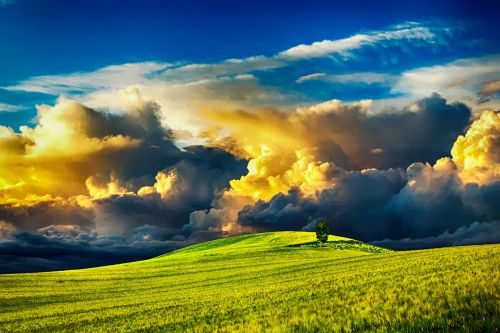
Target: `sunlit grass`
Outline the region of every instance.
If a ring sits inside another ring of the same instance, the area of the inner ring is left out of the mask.
[[[499,330],[500,280],[500,245],[469,246],[417,251],[376,253],[378,248],[331,236],[331,246],[320,248],[313,245],[314,233],[294,232],[280,232],[248,235],[200,244],[146,261],[83,270],[30,274],[0,275],[0,332],[33,331],[74,331],[83,332],[110,331],[324,331],[402,331],[406,332],[455,331],[494,332]]]

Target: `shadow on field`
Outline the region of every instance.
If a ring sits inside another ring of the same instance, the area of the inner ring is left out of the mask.
[[[287,247],[300,247],[323,248],[327,248],[341,250],[349,250],[365,252],[372,253],[379,253],[394,252],[391,250],[372,245],[366,244],[360,241],[354,240],[340,240],[338,241],[328,241],[322,244],[317,241],[297,244],[287,245]]]

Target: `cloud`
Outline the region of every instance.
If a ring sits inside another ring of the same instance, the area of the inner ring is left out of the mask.
[[[303,44],[290,48],[272,56],[253,56],[241,59],[230,59],[214,64],[189,64],[175,68],[169,68],[161,75],[166,79],[187,80],[191,81],[195,80],[263,71],[289,66],[296,62],[311,58],[315,58],[340,56],[339,61],[355,60],[356,51],[367,47],[376,48],[384,48],[390,46],[398,48],[403,48],[410,46],[436,45],[444,42],[447,37],[449,29],[445,29],[435,26],[426,26],[420,23],[408,22],[402,24],[391,26],[387,30],[373,31],[362,34],[357,34],[347,38],[335,40],[326,40],[308,45]]]
[[[280,53],[280,56],[287,59],[304,59],[328,56],[333,55],[338,55],[342,58],[349,58],[353,56],[352,51],[365,47],[372,47],[377,45],[384,46],[391,44],[408,43],[420,41],[429,44],[441,42],[438,36],[433,30],[435,29],[412,22],[408,22],[403,24],[395,25],[384,31],[375,31],[357,34],[343,39],[333,40],[325,40],[308,44],[302,44],[286,50]]]
[[[127,88],[132,85],[142,83],[155,76],[170,66],[172,64],[153,62],[142,62],[108,66],[92,72],[80,72],[63,75],[54,75],[36,76],[15,85],[3,87],[4,90],[17,91],[34,92],[54,95],[58,95],[74,93],[82,93],[110,88],[119,89]]]
[[[119,113],[133,105],[136,99],[135,95],[140,94],[141,98],[148,100],[153,100],[158,104],[161,115],[160,120],[163,127],[186,131],[192,136],[205,126],[198,116],[200,106],[236,105],[247,108],[264,104],[281,104],[287,100],[287,96],[275,88],[261,85],[256,77],[246,74],[205,79],[193,76],[193,80],[168,80],[162,77],[157,68],[165,68],[166,64],[158,63],[143,63],[108,67],[94,72],[71,74],[67,76],[52,76],[33,78],[16,86],[7,88],[11,90],[42,91],[55,95],[64,95],[94,109],[103,109],[115,113]],[[194,144],[201,143],[194,140],[189,140],[188,144]]]
[[[36,197],[29,200],[17,201],[14,203],[2,201],[0,204],[0,219],[3,221],[4,225],[11,226],[13,230],[35,232],[40,229],[52,225],[75,225],[84,230],[88,231],[92,229],[94,225],[92,207],[89,205],[82,205],[77,198],[66,199],[60,198],[55,199],[48,197],[42,198]],[[2,236],[5,237],[6,233]]]
[[[450,246],[459,246],[477,244],[492,244],[500,242],[500,222],[494,221],[490,223],[486,222],[475,222],[467,226],[460,227],[454,232],[445,231],[437,236],[433,237],[415,239],[407,238],[399,240],[385,240],[372,242],[372,244],[383,247],[391,248],[396,250],[415,249],[430,248]]]
[[[393,75],[385,73],[367,72],[358,72],[360,73],[337,74],[329,75],[324,73],[320,73],[312,74],[300,77],[296,82],[298,83],[302,83],[306,81],[316,80],[320,80],[324,82],[334,83],[339,84],[362,84],[366,85],[381,84],[389,85],[397,78]]]
[[[194,243],[214,239],[222,236],[221,232],[208,230],[190,230],[184,226],[189,223],[189,213],[194,210],[208,208],[215,195],[228,185],[228,179],[236,177],[241,163],[228,154],[219,150],[202,147],[190,147],[181,161],[158,173],[158,175],[176,175],[169,186],[161,186],[163,177],[158,177],[153,187],[158,190],[111,194],[96,199],[78,197],[65,200],[60,199],[33,203],[29,205],[23,203],[13,204],[0,204],[0,216],[11,222],[0,221],[0,269],[1,273],[39,271],[82,268],[145,259],[171,251]]]
[[[454,161],[460,173],[460,177],[467,182],[474,182],[482,184],[487,183],[500,178],[500,112],[488,111],[484,111],[480,116],[471,126],[464,136],[459,136],[453,146],[451,153]]]
[[[235,160],[232,155],[217,149],[197,146],[195,147],[188,147],[181,160],[165,169],[158,172],[152,185],[144,186],[140,188],[135,192],[109,196],[96,200],[93,205],[95,215],[94,222],[95,227],[98,232],[108,234],[127,234],[131,230],[145,224],[159,226],[169,230],[169,238],[178,235],[197,237],[183,231],[183,226],[189,223],[189,216],[192,211],[209,208],[212,202],[223,190],[229,186],[229,181],[240,175],[244,172],[244,162]]]
[[[0,199],[5,200],[23,200],[29,197],[40,196],[63,197],[87,194],[86,179],[91,176],[100,174],[108,175],[114,172],[119,177],[136,177],[130,181],[141,183],[141,177],[145,177],[164,167],[167,162],[177,160],[178,148],[173,145],[170,132],[161,126],[158,116],[158,107],[155,103],[143,101],[140,96],[131,91],[131,98],[134,102],[130,110],[121,115],[95,111],[73,101],[62,99],[54,107],[42,106],[38,107],[38,121],[35,127],[22,126],[19,134],[6,127],[1,127],[0,145],[4,153],[0,158],[0,178],[1,182]],[[63,184],[60,180],[61,176],[66,180]],[[130,163],[135,160],[142,163]]]
[[[5,237],[10,234],[16,230],[16,227],[10,223],[8,223],[2,220],[0,220],[0,239]]]
[[[316,80],[321,78],[325,76],[327,74],[323,73],[312,73],[314,74],[310,74],[299,77],[296,81],[296,83],[302,83],[306,81]]]
[[[40,107],[36,127],[23,127],[19,134],[6,127],[1,127],[0,146],[4,153],[0,160],[0,272],[35,271],[86,267],[147,258],[199,241],[220,237],[222,233],[186,229],[191,211],[210,209],[211,202],[229,185],[229,181],[243,175],[245,162],[220,149],[201,146],[192,146],[179,149],[173,143],[172,134],[160,124],[158,105],[145,100],[131,89],[129,107],[118,114],[94,110],[70,100],[62,99],[53,107]]]
[[[25,109],[23,106],[7,104],[3,103],[0,103],[0,112],[16,112]]]
[[[495,80],[497,81],[491,81],[484,84],[481,90],[480,94],[485,97],[490,96],[500,91],[500,80]]]
[[[161,229],[150,226],[144,226],[135,230],[131,237],[101,236],[94,231],[88,232],[81,232],[74,228],[67,226],[67,231],[59,227],[49,226],[40,232],[15,232],[7,239],[0,240],[0,272],[6,273],[31,272],[81,268],[104,265],[150,258],[191,244],[183,239],[163,241],[159,241],[154,238],[161,233]]]
[[[39,107],[38,122],[34,128],[22,127],[19,134],[6,127],[0,127],[0,146],[4,153],[0,158],[0,219],[22,230],[35,230],[49,224],[76,224],[87,230],[92,227],[103,233],[128,233],[132,227],[126,225],[127,220],[141,221],[137,214],[132,218],[125,215],[129,203],[143,208],[142,220],[164,225],[175,223],[178,230],[187,220],[191,210],[206,208],[218,192],[228,185],[229,180],[239,176],[243,172],[244,162],[236,160],[233,156],[216,148],[199,146],[187,147],[182,151],[174,145],[171,132],[160,124],[158,105],[143,99],[132,90],[130,109],[118,114],[96,111],[73,101],[62,99],[53,107]]]
[[[218,63],[208,64],[188,64],[165,70],[160,77],[168,81],[181,82],[191,82],[206,79],[212,79],[220,77],[232,77],[246,73],[251,73],[257,71],[263,71],[277,68],[287,66],[286,62],[276,57],[256,56],[253,56],[241,59],[228,59]]]
[[[492,95],[495,90],[494,88],[495,82],[500,76],[500,56],[496,55],[489,55],[478,58],[469,58],[456,60],[446,64],[419,68],[403,72],[395,83],[392,89],[393,93],[401,93],[408,94],[414,97],[426,96],[434,92],[438,91],[449,100],[454,101],[464,101],[476,108],[481,102],[485,102],[484,97]],[[483,108],[497,109],[499,105],[495,100],[480,106]]]
[[[485,242],[487,230],[495,236],[500,213],[496,204],[500,197],[498,149],[498,112],[482,110],[495,104],[496,56],[458,60],[448,64],[404,71],[401,75],[385,70],[344,72],[339,66],[360,60],[368,54],[383,58],[386,47],[404,52],[414,48],[433,48],[447,41],[449,28],[407,22],[381,31],[371,31],[334,41],[329,40],[291,48],[275,55],[230,59],[211,64],[149,62],[105,67],[92,72],[34,77],[6,88],[10,90],[63,95],[54,106],[38,106],[35,126],[22,126],[19,132],[0,125],[0,270],[13,271],[14,264],[24,271],[81,267],[145,258],[191,243],[239,233],[269,230],[309,230],[319,217],[328,220],[334,233],[369,241],[387,242],[396,247],[465,242]],[[404,95],[393,100],[344,102],[334,99],[318,102],[302,93],[316,80],[354,88],[393,87],[391,93]]]
[[[300,92],[288,91],[280,87],[280,83],[272,85],[260,82],[262,74],[285,68],[301,71],[305,65],[303,56],[297,56],[297,47],[279,53],[268,56],[257,55],[239,59],[228,59],[215,63],[195,63],[177,62],[173,63],[153,62],[134,63],[109,66],[90,72],[80,72],[61,75],[53,75],[37,76],[3,88],[12,91],[36,92],[53,95],[62,95],[80,102],[93,108],[119,109],[124,99],[119,91],[132,87],[138,89],[145,98],[156,101],[161,107],[167,126],[174,129],[188,131],[194,135],[203,129],[198,116],[199,105],[211,104],[215,107],[228,104],[245,109],[270,105],[289,106],[295,104],[301,97]],[[371,31],[348,38],[328,42],[321,52],[314,52],[315,56],[331,57],[333,53],[343,55],[343,59],[337,59],[336,69],[339,61],[362,61],[363,55],[357,51],[371,49],[370,59],[377,55],[384,59],[384,49],[389,46],[407,53],[413,47],[439,45],[451,29],[420,23],[405,23],[389,27],[385,30]],[[337,82],[343,81],[372,84],[386,81],[377,73],[354,73],[347,76],[331,76],[331,80]],[[288,83],[285,75],[280,81],[282,86],[294,81],[292,77]],[[191,139],[187,144],[201,143]],[[311,46],[297,46],[300,50]],[[330,44],[335,45],[333,49]]]
[[[245,150],[243,157],[269,156],[269,160],[275,160],[276,155],[280,156],[279,163],[290,167],[297,159],[297,152],[302,149],[301,157],[306,149],[314,156],[313,161],[333,162],[339,166],[355,169],[371,168],[406,167],[414,161],[433,162],[443,156],[448,155],[455,140],[468,124],[471,115],[469,109],[461,103],[449,104],[439,94],[416,101],[413,106],[386,113],[370,113],[371,101],[362,101],[354,103],[344,103],[334,100],[306,107],[299,108],[294,112],[281,112],[277,110],[266,109],[255,112],[215,110],[209,109],[204,111],[205,118],[231,137],[232,147],[226,149]],[[249,166],[258,168],[259,161],[250,162]],[[225,146],[226,141],[218,142],[212,144]]]
[[[383,221],[379,211],[405,184],[405,174],[399,170],[380,171],[376,170],[360,171],[346,171],[339,168],[331,181],[331,185],[321,191],[314,197],[303,195],[298,189],[293,189],[285,194],[278,194],[268,202],[260,201],[255,204],[244,207],[238,214],[238,224],[260,230],[296,230],[305,229],[317,219],[322,218],[327,220],[332,228],[332,233],[355,236],[360,239],[367,237],[377,237],[377,234],[387,234],[391,229],[390,221]]]
[[[298,109],[294,112],[286,113],[275,110],[261,110],[258,114],[241,111],[206,110],[205,117],[224,130],[230,136],[217,141],[217,135],[212,135],[212,145],[222,147],[249,160],[247,174],[230,182],[231,186],[215,204],[213,209],[191,213],[190,225],[200,225],[231,232],[243,232],[248,225],[237,223],[238,214],[244,207],[261,201],[267,204],[277,195],[284,195],[294,187],[304,198],[316,198],[333,185],[336,189],[337,175],[346,169],[369,170],[375,168],[406,167],[416,160],[433,163],[442,156],[448,155],[454,141],[467,125],[470,117],[470,110],[462,104],[449,104],[437,94],[417,102],[418,109],[408,108],[395,113],[377,114],[372,115],[368,113],[371,104],[368,100],[344,105],[336,100]]]
[[[418,164],[412,165],[405,174],[396,170],[340,173],[331,188],[324,190],[316,199],[304,197],[297,190],[291,190],[287,195],[279,194],[270,201],[247,206],[238,213],[238,222],[254,230],[311,230],[310,226],[320,218],[329,221],[332,232],[371,242],[378,245],[396,249],[409,249],[474,244],[493,243],[498,242],[500,231],[498,221],[500,211],[495,203],[500,197],[500,182],[496,181],[485,186],[462,185],[456,174],[438,164],[434,166]],[[474,222],[480,218],[488,218],[484,223]]]
[[[432,95],[396,112],[370,113],[371,101],[345,103],[335,100],[298,108],[292,111],[267,108],[244,110],[204,107],[201,111],[207,130],[202,134],[208,145],[189,146],[181,149],[174,144],[174,134],[162,124],[160,107],[133,88],[121,91],[124,102],[118,112],[96,110],[67,99],[60,99],[56,105],[39,107],[36,127],[23,127],[18,134],[6,127],[1,128],[0,145],[5,153],[0,160],[0,238],[0,265],[5,272],[14,270],[6,262],[16,263],[21,271],[83,267],[149,257],[194,242],[245,232],[268,230],[308,229],[319,218],[325,218],[331,225],[333,232],[367,241],[435,238],[446,232],[451,233],[476,221],[487,223],[500,219],[500,212],[496,206],[500,193],[499,176],[489,171],[497,169],[496,150],[498,145],[497,112],[484,112],[472,124],[465,135],[456,139],[467,125],[471,115],[470,110],[461,103],[450,104],[438,95]],[[489,168],[469,162],[472,156],[489,164]],[[481,175],[481,179],[470,179],[468,172]],[[414,163],[416,158],[429,163]]]
[[[238,223],[253,230],[309,230],[310,225],[319,219],[327,220],[333,233],[400,249],[451,245],[479,243],[498,241],[498,221],[500,213],[495,203],[500,197],[500,181],[481,186],[465,186],[454,171],[437,164],[433,166],[418,163],[410,166],[406,172],[399,170],[376,170],[340,172],[332,179],[332,186],[321,191],[316,198],[304,196],[299,190],[291,190],[286,194],[278,194],[269,201],[260,201],[253,205],[247,205],[238,212]],[[487,218],[489,236],[482,230],[480,237],[474,237],[461,231],[471,229],[476,220]],[[443,237],[450,234],[454,235],[443,240]]]

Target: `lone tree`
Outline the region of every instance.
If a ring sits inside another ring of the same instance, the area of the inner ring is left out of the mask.
[[[317,240],[321,245],[326,242],[327,242],[329,233],[329,230],[327,225],[325,221],[321,220],[316,224],[316,234]]]

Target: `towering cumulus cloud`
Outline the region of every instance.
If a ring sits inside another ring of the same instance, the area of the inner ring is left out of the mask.
[[[337,100],[294,108],[266,108],[200,107],[197,120],[205,129],[191,135],[204,144],[179,148],[158,104],[144,99],[137,89],[129,88],[118,92],[124,102],[120,110],[111,111],[92,109],[69,99],[60,99],[56,106],[39,106],[36,127],[21,127],[19,132],[0,126],[0,270],[5,272],[81,267],[149,257],[198,241],[247,232],[274,230],[311,230],[319,218],[325,219],[335,233],[396,248],[409,248],[500,241],[499,223],[500,215],[500,114],[494,111],[484,111],[473,115],[464,104],[450,103],[436,93],[404,108],[373,112],[371,100],[343,103]]]
[[[340,101],[334,100],[288,113],[275,110],[261,110],[258,114],[240,111],[220,111],[206,110],[204,115],[225,131],[230,130],[230,136],[212,142],[214,146],[224,147],[235,154],[249,159],[247,175],[230,182],[231,187],[213,209],[207,212],[197,212],[191,215],[191,226],[206,225],[208,220],[222,224],[225,230],[247,230],[249,213],[249,207],[245,208],[244,214],[247,218],[244,223],[237,223],[237,214],[247,203],[271,204],[274,196],[286,194],[290,189],[296,189],[297,193],[307,198],[315,198],[317,203],[326,190],[338,189],[346,174],[351,178],[354,172],[363,179],[367,179],[379,171],[370,168],[406,167],[416,160],[433,162],[449,153],[454,141],[467,125],[470,117],[470,110],[463,104],[449,104],[437,94],[418,102],[410,108],[391,113],[369,114],[370,100],[344,105]],[[398,170],[390,169],[383,174],[399,174]],[[273,217],[267,212],[267,218],[272,221]],[[276,218],[276,225],[283,224]],[[346,202],[344,208],[352,203]],[[394,191],[399,191],[396,185]],[[352,191],[352,187],[345,190]]]
[[[479,119],[473,122],[470,128],[464,136],[460,136],[455,143],[451,152],[455,163],[464,182],[476,182],[482,184],[491,182],[500,179],[500,112],[487,111],[482,113]]]
[[[186,235],[182,234],[182,226],[188,222],[189,213],[195,210],[208,208],[215,195],[228,185],[229,180],[240,176],[244,170],[244,162],[219,149],[200,146],[186,147],[182,150],[175,146],[170,130],[161,126],[158,107],[155,103],[143,100],[138,91],[132,89],[121,92],[129,99],[127,106],[121,114],[93,110],[73,101],[62,99],[53,107],[43,106],[38,109],[37,125],[33,128],[22,127],[19,133],[1,126],[0,146],[3,152],[0,158],[0,257],[0,270],[15,271],[75,267],[128,260],[152,256],[200,239],[218,237],[218,234],[205,235],[201,233]]]
[[[401,248],[500,241],[499,226],[500,211],[498,204],[500,197],[500,180],[497,173],[500,166],[498,147],[500,118],[499,113],[486,111],[474,121],[464,136],[458,137],[452,148],[452,158],[446,157],[438,159],[433,165],[426,163],[412,163],[405,171],[400,169],[348,171],[340,168],[330,174],[330,186],[320,188],[315,196],[311,196],[297,188],[276,195],[269,201],[259,201],[255,204],[246,206],[237,213],[237,224],[264,230],[271,229],[296,228],[311,229],[316,218],[324,218],[329,221],[334,232],[377,243]]]

